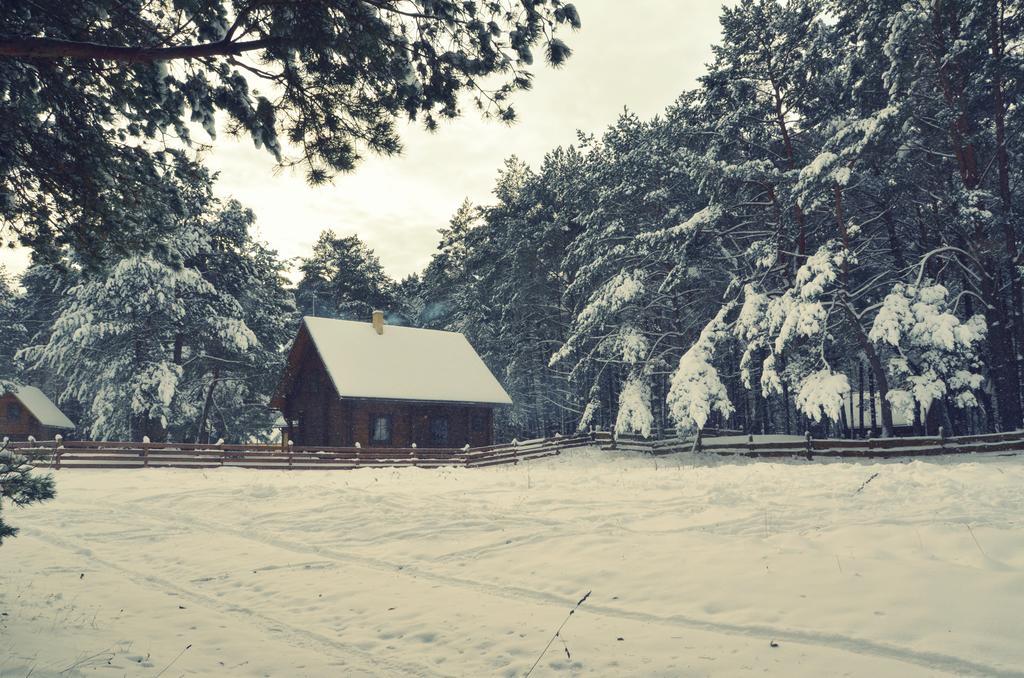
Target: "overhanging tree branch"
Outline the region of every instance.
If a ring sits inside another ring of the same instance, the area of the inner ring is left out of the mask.
[[[246,52],[263,49],[279,44],[279,39],[269,38],[237,42],[226,40],[209,43],[168,47],[127,47],[88,42],[33,37],[29,38],[0,38],[0,57],[19,59],[57,59],[61,58],[103,60],[130,63],[147,63],[183,59],[197,59],[220,56],[238,55]]]

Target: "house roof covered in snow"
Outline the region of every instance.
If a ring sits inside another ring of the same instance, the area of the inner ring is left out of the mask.
[[[6,392],[13,394],[32,415],[44,426],[63,429],[74,429],[75,425],[39,388],[32,386],[9,384],[10,388]]]
[[[339,396],[345,398],[504,405],[511,404],[511,399],[462,333],[388,325],[379,334],[371,323],[313,317],[305,317],[289,356],[289,366],[272,402],[275,407],[281,407],[295,377],[295,368],[310,346],[315,348]]]

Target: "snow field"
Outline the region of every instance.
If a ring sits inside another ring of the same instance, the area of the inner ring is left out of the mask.
[[[536,462],[483,469],[366,469],[350,472],[288,472],[237,470],[61,471],[56,501],[8,514],[23,533],[0,548],[5,583],[0,596],[0,676],[98,675],[163,676],[524,675],[578,598],[593,591],[540,662],[534,675],[849,675],[853,676],[1024,675],[1020,617],[1024,604],[1024,460],[1020,457],[954,457],[905,462],[758,462],[677,455],[660,459],[584,449]]]

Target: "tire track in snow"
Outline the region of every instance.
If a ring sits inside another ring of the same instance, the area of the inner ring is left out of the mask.
[[[832,633],[826,633],[753,624],[734,624],[712,621],[682,614],[666,616],[605,606],[588,601],[587,612],[605,617],[659,625],[667,625],[727,635],[759,638],[768,638],[904,662],[929,669],[962,675],[983,675],[1004,678],[1024,678],[1024,672],[998,668],[972,660],[936,652],[914,650],[867,639]],[[368,556],[354,555],[274,537],[255,537],[251,531],[238,530],[190,516],[190,524],[215,538],[218,533],[226,533],[238,538],[304,555],[313,555],[340,563],[353,564],[389,573],[421,578],[451,587],[471,590],[486,595],[514,600],[529,600],[566,609],[571,608],[575,600],[553,594],[512,585],[493,584],[441,574],[410,564],[392,562]],[[141,517],[161,525],[179,525],[177,521],[132,508],[130,519]],[[112,510],[117,510],[116,505],[106,504]]]
[[[367,676],[379,675],[382,668],[392,675],[416,676],[426,678],[432,678],[452,675],[438,672],[422,666],[387,659],[379,655],[333,639],[322,634],[300,628],[249,608],[221,601],[152,574],[140,572],[100,558],[91,551],[88,557],[90,562],[119,573],[140,586],[155,586],[162,592],[183,598],[216,611],[251,623],[255,621],[259,629],[268,635],[280,637],[285,636],[290,644],[319,652],[329,648],[336,651],[330,653],[334,659],[342,663],[341,669],[361,672]],[[24,527],[22,533],[59,548],[81,555],[85,548],[65,539],[48,534],[34,527]],[[363,661],[354,666],[353,655]],[[150,522],[163,522],[151,518]]]

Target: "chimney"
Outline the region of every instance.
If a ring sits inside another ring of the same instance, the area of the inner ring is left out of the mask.
[[[372,324],[377,334],[382,336],[384,329],[384,312],[381,310],[372,310]]]

